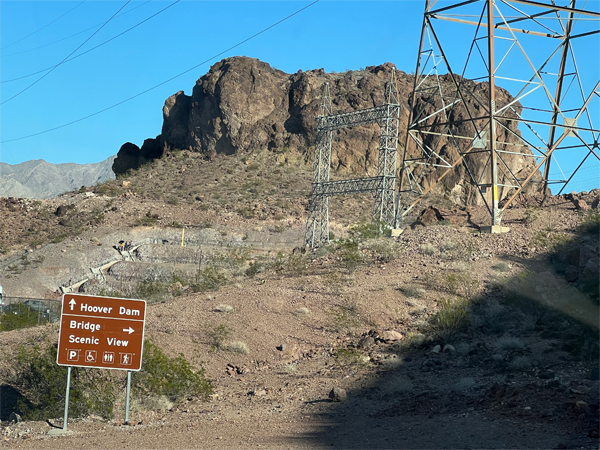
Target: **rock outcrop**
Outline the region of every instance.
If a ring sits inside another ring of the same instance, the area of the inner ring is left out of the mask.
[[[207,74],[198,79],[190,97],[181,90],[167,99],[163,108],[163,125],[161,134],[155,139],[146,140],[141,149],[130,143],[125,144],[119,152],[113,167],[116,173],[122,173],[170,150],[183,149],[202,153],[211,158],[218,154],[230,154],[268,149],[285,157],[288,152],[297,152],[309,163],[313,157],[315,133],[315,117],[319,111],[323,85],[329,82],[332,98],[332,106],[335,113],[347,112],[381,105],[384,101],[385,86],[394,66],[389,63],[360,70],[341,73],[327,73],[322,69],[287,74],[256,59],[244,57],[226,58],[213,66]],[[335,135],[331,165],[343,175],[376,173],[379,126],[373,125],[337,131]],[[437,193],[447,193],[457,204],[482,204],[476,189],[471,183],[464,167],[458,167],[456,171],[445,178]],[[413,76],[397,70],[397,85],[402,112],[400,122],[400,154],[405,144],[413,80]],[[506,157],[505,161],[515,176],[531,171],[531,159],[516,155]],[[516,121],[508,121],[503,128],[498,130],[498,141],[511,142],[516,140],[512,133],[519,134]],[[452,163],[458,156],[458,150],[447,139],[440,144],[440,155]],[[489,88],[487,84],[463,80],[474,93],[475,98],[484,98]],[[469,157],[468,163],[477,170],[485,167],[487,155],[480,154]],[[496,94],[498,108],[513,99],[507,91],[498,88]],[[441,106],[434,103],[427,104],[425,99],[418,97],[414,108],[425,108],[426,113]],[[455,120],[467,117],[467,108],[461,105],[454,110]],[[456,131],[465,135],[474,135],[474,127],[469,124]],[[444,89],[450,91],[453,86],[449,78],[441,77]],[[425,177],[425,184],[431,184],[437,176],[434,170]],[[429,145],[435,136],[423,136],[423,140]],[[418,151],[412,143],[407,150],[411,154]],[[474,105],[478,102],[470,96],[466,101]],[[469,145],[468,141],[458,145]]]

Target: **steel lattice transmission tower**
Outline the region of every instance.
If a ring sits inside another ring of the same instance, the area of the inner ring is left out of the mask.
[[[539,182],[538,190],[545,192],[548,185],[557,184],[561,192],[584,165],[598,164],[600,157],[598,120],[600,116],[600,83],[599,46],[600,20],[599,3],[573,0],[473,0],[446,2],[426,0],[408,128],[400,173],[396,228],[400,226],[403,217],[448,174],[460,166],[476,188],[490,214],[490,232],[506,231],[500,226],[503,212],[516,196]],[[573,163],[574,171],[567,176],[560,165],[567,161]],[[597,10],[584,9],[590,5]],[[515,164],[522,170],[514,171]]]
[[[329,196],[371,192],[375,192],[375,201],[373,217],[392,229],[396,220],[395,207],[398,134],[400,110],[395,80],[395,70],[392,70],[391,78],[386,87],[384,104],[382,106],[340,114],[332,114],[329,84],[325,83],[320,115],[315,118],[317,124],[312,189],[304,243],[313,249],[329,242]],[[377,123],[380,127],[378,166],[378,173],[376,177],[369,177],[330,181],[331,154],[333,138],[333,132],[340,129],[367,125]]]

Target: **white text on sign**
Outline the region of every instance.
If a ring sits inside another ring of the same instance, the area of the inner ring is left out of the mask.
[[[98,324],[94,324],[90,322],[86,322],[84,321],[78,322],[75,320],[71,320],[70,323],[70,328],[73,329],[80,329],[89,330],[93,332],[96,331],[100,330],[100,325]]]
[[[114,346],[118,346],[127,347],[129,342],[127,341],[118,340],[114,338],[107,338],[108,345]]]
[[[89,305],[85,303],[80,303],[80,312],[93,313],[110,314],[114,308],[111,307],[103,306],[99,306]],[[118,315],[140,317],[141,315],[140,310],[136,309],[131,309],[121,306],[120,305]]]

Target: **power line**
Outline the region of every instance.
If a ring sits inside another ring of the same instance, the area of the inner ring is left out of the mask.
[[[103,42],[69,59],[64,60],[60,63],[56,65],[48,67],[44,69],[19,77],[8,80],[0,81],[0,83],[5,83],[12,82],[45,72],[49,70],[52,70],[60,65],[74,60],[104,45],[112,41],[134,29],[151,19],[165,11],[181,1],[182,0],[176,0],[176,1],[159,11],[140,22],[126,30]]]
[[[95,25],[68,36],[60,39],[40,46],[25,50],[9,54],[0,55],[0,58],[10,57],[34,51],[39,49],[44,48],[69,39],[79,35],[85,32],[96,28],[103,24],[100,23]],[[120,17],[130,13],[139,8],[151,2],[148,0],[143,3],[139,5],[134,7],[127,11],[115,17]]]
[[[249,37],[228,48],[192,67],[160,83],[137,94],[110,106],[81,118],[75,120],[59,126],[39,132],[24,136],[12,139],[0,141],[0,143],[6,143],[21,140],[50,132],[69,126],[100,114],[128,102],[149,92],[209,62],[236,48],[260,35],[291,18],[312,6],[321,1],[322,0],[316,0],[311,3]]]
[[[82,4],[87,0],[84,0],[78,4],[73,8],[68,11],[41,28],[36,30],[28,35],[4,47],[1,47],[0,50],[2,50],[10,47],[26,39],[51,25],[74,10]]]
[[[2,105],[8,102],[17,97],[32,87],[44,78],[61,65],[72,55],[84,45],[96,34],[116,16],[123,8],[129,4],[131,0],[127,0],[127,2],[97,30],[82,43],[58,64],[34,82],[19,92],[8,99],[0,103]]]

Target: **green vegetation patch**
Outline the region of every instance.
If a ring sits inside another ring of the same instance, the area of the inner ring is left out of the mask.
[[[18,401],[16,410],[25,420],[44,420],[61,417],[64,412],[67,368],[56,364],[57,347],[53,344],[44,348],[38,345],[22,345],[17,355],[11,362],[13,375],[8,383],[19,391],[23,397]],[[145,341],[144,348],[142,370],[133,374],[132,381],[132,397],[144,398],[165,396],[174,401],[180,401],[191,396],[207,399],[213,391],[211,382],[206,378],[204,369],[195,370],[182,354],[171,359],[162,350],[150,341]],[[107,419],[113,418],[116,399],[125,389],[125,381],[124,372],[73,367],[71,371],[71,381],[69,395],[69,417],[76,418],[95,414]]]
[[[147,340],[144,345],[144,351],[141,371],[134,374],[132,389],[135,396],[166,396],[173,401],[180,401],[191,396],[198,397],[206,400],[213,392],[213,385],[206,377],[204,367],[196,371],[182,354],[173,358],[168,357],[160,348],[151,341]]]

